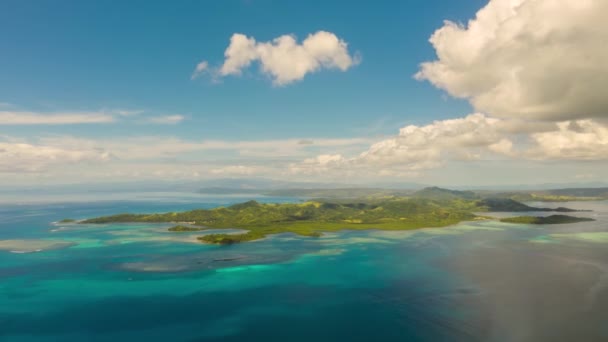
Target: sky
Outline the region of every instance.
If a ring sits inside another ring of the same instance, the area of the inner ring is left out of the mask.
[[[352,184],[419,183],[449,186],[604,182],[608,163],[608,98],[604,94],[608,81],[608,26],[604,22],[608,4],[605,0],[516,0],[310,1],[59,1],[1,0],[0,5],[0,186],[147,181],[190,181],[232,178],[260,178],[304,182],[336,182]]]

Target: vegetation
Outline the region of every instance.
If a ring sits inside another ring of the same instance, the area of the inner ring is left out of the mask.
[[[319,200],[300,203],[266,204],[250,201],[226,207],[221,207],[207,210],[201,209],[183,212],[173,212],[157,214],[122,214],[85,220],[84,223],[141,222],[187,222],[204,228],[178,225],[169,229],[171,231],[195,231],[210,228],[239,228],[249,230],[243,234],[212,234],[199,237],[199,241],[221,244],[229,244],[260,239],[269,234],[273,234],[289,232],[305,236],[320,236],[321,232],[336,231],[346,229],[365,229],[406,230],[427,227],[443,227],[463,221],[481,218],[472,213],[482,211],[535,211],[555,209],[534,208],[509,199],[490,199],[480,200],[474,193],[466,191],[456,191],[438,188],[427,188],[415,193],[410,197],[396,197],[388,196],[376,198]]]
[[[60,220],[59,223],[74,223],[77,221],[74,219],[67,218]]]
[[[569,215],[553,215],[545,217],[525,216],[512,217],[508,218],[504,218],[499,221],[509,223],[528,224],[558,224],[573,223],[590,221],[594,221],[594,219],[588,218],[568,216]]]
[[[226,245],[231,244],[244,242],[257,240],[265,238],[267,234],[271,234],[263,231],[256,230],[252,230],[248,232],[241,234],[210,234],[198,237],[197,239],[200,241],[209,243]],[[312,237],[320,237],[321,233],[315,231],[303,234],[301,232],[300,235]]]
[[[443,227],[465,220],[475,219],[473,211],[478,210],[474,202],[458,199],[452,200],[448,204],[426,199],[396,198],[387,199],[365,200],[350,202],[312,201],[301,203],[277,204],[262,204],[255,201],[251,201],[230,206],[206,210],[202,209],[176,213],[174,212],[159,214],[122,214],[85,220],[84,223],[141,222],[190,222],[206,228],[240,228],[250,230],[245,234],[238,235],[230,234],[213,234],[200,237],[202,241],[227,244],[258,239],[270,234],[290,232],[306,236],[316,236],[325,231],[336,231],[344,229],[369,229],[402,230],[426,227]],[[184,231],[193,227],[176,228],[171,231]]]
[[[177,225],[168,229],[169,231],[176,232],[188,232],[201,231],[206,229],[207,228],[188,226],[181,225]]]

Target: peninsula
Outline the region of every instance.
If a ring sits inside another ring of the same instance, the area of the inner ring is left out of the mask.
[[[552,215],[544,217],[540,216],[522,216],[506,218],[500,219],[501,222],[509,223],[528,224],[559,224],[574,223],[591,221],[595,221],[594,219],[582,217],[576,217],[565,215]]]

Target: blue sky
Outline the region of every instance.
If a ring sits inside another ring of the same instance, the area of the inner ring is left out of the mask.
[[[433,57],[435,52],[427,42],[429,36],[446,18],[463,21],[473,14],[482,1],[443,1],[385,2],[375,5],[363,2],[287,1],[184,1],[177,4],[166,2],[20,1],[4,2],[0,17],[3,52],[0,67],[2,100],[27,110],[46,111],[95,111],[106,108],[142,109],[157,114],[179,113],[189,118],[188,124],[178,127],[136,127],[139,133],[178,132],[185,137],[205,136],[211,138],[291,138],[295,133],[315,137],[350,137],[372,126],[379,127],[375,134],[391,133],[404,122],[423,123],[433,119],[465,114],[471,111],[465,101],[441,100],[441,92],[412,78],[420,63]],[[221,84],[212,84],[205,79],[192,82],[189,77],[195,64],[202,59],[219,64],[231,34],[240,32],[266,41],[284,34],[294,34],[301,39],[318,30],[333,32],[348,42],[351,50],[361,52],[363,62],[345,73],[331,72],[311,74],[302,82],[278,88],[258,76],[225,79]],[[95,127],[53,127],[52,131],[71,133],[87,130],[88,134],[106,135],[130,133],[133,128],[124,126],[101,131]]]
[[[518,51],[506,40],[500,44],[478,35],[480,30],[501,34],[510,29],[499,14],[493,25],[484,20],[481,30],[467,25],[484,6],[488,12],[505,13],[502,4],[516,9],[510,21],[534,22],[523,14],[543,14],[526,0],[442,0],[353,2],[339,1],[242,1],[3,1],[0,5],[0,111],[6,115],[0,123],[5,152],[0,157],[1,172],[19,182],[66,182],[149,178],[167,180],[178,178],[251,177],[327,180],[346,179],[352,182],[395,179],[432,182],[476,182],[464,176],[460,162],[469,160],[471,168],[489,164],[488,170],[521,164],[513,174],[529,174],[525,170],[543,167],[549,170],[574,168],[578,180],[597,181],[606,158],[582,152],[547,151],[547,139],[589,139],[569,136],[569,130],[558,125],[569,120],[596,120],[585,126],[603,142],[603,113],[563,114],[568,106],[548,97],[545,103],[522,103],[520,113],[506,113],[510,100],[492,94],[484,79],[499,79],[508,73],[488,76],[484,68],[512,70],[530,67],[516,57],[505,61],[494,55],[487,56],[476,70],[465,70],[468,75],[484,74],[474,79],[453,80],[466,56],[460,47],[479,48],[476,42],[482,42],[488,50]],[[260,43],[286,35],[295,35],[298,43],[321,30],[348,44],[346,53],[355,61],[345,69],[321,67],[288,84],[273,83],[273,76],[260,71],[261,59],[241,68],[242,75],[215,76],[225,62],[224,53],[237,32]],[[470,125],[525,125],[526,119],[541,128],[533,132],[515,132],[513,136],[504,136],[506,129],[462,143],[468,150],[447,151],[448,138],[423,144],[438,144],[433,150],[420,150],[420,139],[436,139],[430,130],[449,135],[455,130],[445,125],[457,125],[464,136]],[[63,116],[96,118],[97,123],[19,123],[14,118]],[[461,23],[454,35],[430,44],[429,39],[436,30],[450,26],[443,21]],[[190,79],[196,65],[205,60],[210,66],[202,76]],[[460,171],[453,179],[431,175],[451,168]],[[466,121],[434,126],[433,122],[459,118]],[[156,154],[144,149],[156,143],[165,150]],[[437,66],[421,71],[420,63],[434,61]],[[552,170],[552,182],[565,178],[565,174]],[[171,166],[189,170],[183,174],[167,172]],[[419,128],[411,133],[398,133],[409,124]],[[132,168],[146,168],[152,172],[127,174]],[[475,112],[483,113],[483,119],[462,119]],[[550,108],[544,112],[529,112],[531,106]],[[75,180],[65,168],[81,170]],[[547,24],[549,30],[568,30],[557,26],[558,12],[555,25]],[[583,18],[598,9],[580,9]],[[356,175],[347,170],[366,164]],[[553,154],[552,158],[538,158],[539,153]],[[554,136],[538,136],[553,129]],[[502,183],[486,177],[485,183]],[[396,150],[386,150],[387,145],[400,147]],[[548,69],[562,67],[548,63]],[[507,182],[522,182],[514,177]],[[433,156],[429,161],[420,156]]]

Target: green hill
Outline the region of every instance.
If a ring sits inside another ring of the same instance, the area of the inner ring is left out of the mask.
[[[483,208],[488,211],[499,212],[510,212],[543,211],[566,212],[576,212],[577,210],[562,207],[554,208],[546,208],[532,207],[509,198],[487,198],[476,202],[478,206]]]

